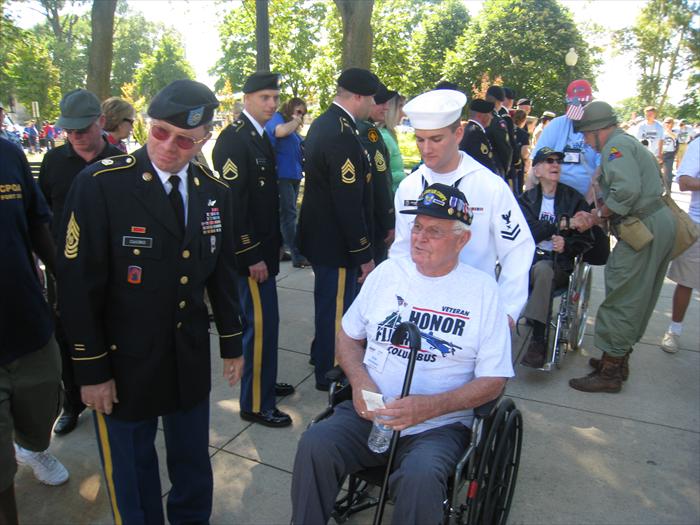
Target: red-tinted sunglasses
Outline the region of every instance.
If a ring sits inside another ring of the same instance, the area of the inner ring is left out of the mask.
[[[209,139],[211,135],[209,132],[206,136],[201,139],[195,139],[185,135],[175,134],[175,144],[181,149],[186,150],[190,150],[196,145],[201,143]],[[150,129],[150,131],[154,138],[160,141],[167,141],[173,133],[160,126],[153,124]]]

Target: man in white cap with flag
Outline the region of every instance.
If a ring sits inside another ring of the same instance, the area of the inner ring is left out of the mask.
[[[513,328],[528,295],[528,265],[534,254],[534,242],[526,222],[512,193],[503,179],[460,150],[459,145],[463,135],[460,119],[467,96],[456,90],[435,90],[417,96],[405,105],[404,110],[415,130],[416,142],[424,163],[400,183],[395,195],[396,224],[395,240],[390,250],[389,257],[400,257],[409,254],[411,219],[398,212],[415,206],[420,193],[431,184],[440,183],[456,187],[465,194],[473,214],[472,241],[460,252],[460,261],[493,275],[498,261],[501,267],[498,283],[501,302]]]

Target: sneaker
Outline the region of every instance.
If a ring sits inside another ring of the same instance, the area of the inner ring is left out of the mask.
[[[31,467],[36,478],[42,483],[53,486],[61,485],[69,479],[69,474],[67,470],[57,458],[46,451],[40,452],[35,452],[25,449],[17,444],[15,444],[15,452],[16,460],[19,465],[26,465]]]
[[[669,331],[667,331],[664,335],[662,340],[661,347],[665,352],[673,354],[678,352],[679,348],[678,339],[679,341],[679,336]]]

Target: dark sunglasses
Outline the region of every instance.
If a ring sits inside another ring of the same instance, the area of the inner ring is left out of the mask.
[[[563,163],[563,159],[550,157],[551,158],[546,158],[545,161],[548,164],[552,164],[556,163],[557,164],[561,164]]]
[[[196,145],[201,143],[209,139],[211,135],[209,132],[206,136],[201,139],[195,139],[186,135],[175,134],[175,143],[180,149],[187,150],[191,149]],[[167,141],[173,134],[161,126],[155,125],[151,125],[150,131],[154,138],[160,141]]]
[[[88,126],[88,127],[80,129],[64,129],[65,133],[68,135],[81,135],[85,134],[89,132],[93,125],[94,124],[92,124]]]

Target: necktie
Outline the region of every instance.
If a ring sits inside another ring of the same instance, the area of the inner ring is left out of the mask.
[[[179,189],[179,185],[181,180],[179,176],[173,174],[168,180],[172,186],[172,188],[168,196],[176,216],[181,233],[184,234],[185,228],[185,213],[183,199]]]

